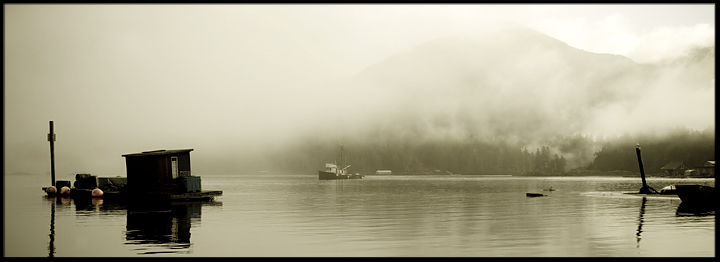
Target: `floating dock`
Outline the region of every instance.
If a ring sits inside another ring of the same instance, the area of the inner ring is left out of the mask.
[[[67,196],[73,198],[101,198],[109,200],[140,202],[165,201],[208,201],[222,195],[222,190],[202,190],[201,176],[193,176],[190,167],[190,153],[194,149],[180,149],[176,150],[158,150],[122,155],[126,159],[127,177],[99,177],[89,174],[76,174],[75,181],[72,185],[69,181],[54,181],[55,186],[42,188],[48,195]]]

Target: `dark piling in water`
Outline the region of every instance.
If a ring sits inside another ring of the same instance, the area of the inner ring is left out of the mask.
[[[639,168],[643,185],[639,193],[644,194],[649,194],[658,193],[655,190],[647,185],[644,172],[643,163],[641,155],[641,149],[639,143],[636,146],[636,152],[639,165]]]
[[[55,175],[54,154],[54,144],[55,138],[53,121],[49,121],[49,128],[48,141],[50,142],[50,146],[51,166],[51,177],[52,181],[51,182],[51,186],[55,186]]]

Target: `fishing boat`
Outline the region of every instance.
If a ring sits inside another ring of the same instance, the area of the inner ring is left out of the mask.
[[[363,179],[365,176],[358,173],[352,174],[348,174],[347,169],[351,166],[346,164],[344,153],[344,147],[341,143],[340,152],[340,158],[343,164],[344,168],[338,168],[338,165],[335,163],[325,163],[325,169],[318,171],[319,176],[319,180],[324,180],[345,179]]]

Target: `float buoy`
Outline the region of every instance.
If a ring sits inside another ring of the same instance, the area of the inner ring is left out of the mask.
[[[57,189],[53,186],[51,186],[46,188],[46,193],[49,195],[53,195],[57,193]]]
[[[63,186],[60,190],[60,194],[63,195],[70,195],[70,188],[66,186]]]
[[[101,189],[97,188],[96,188],[92,190],[91,195],[94,197],[101,197],[103,195],[103,191]]]

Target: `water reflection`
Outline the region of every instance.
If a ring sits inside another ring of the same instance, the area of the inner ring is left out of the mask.
[[[69,206],[72,201],[71,197],[48,196],[44,196],[45,200],[51,203],[50,231],[49,235],[48,250],[48,257],[54,257],[56,249],[55,246],[55,227],[56,205],[62,208]]]
[[[647,199],[644,197],[642,197],[642,202],[639,215],[638,222],[638,228],[636,234],[636,238],[637,246],[635,247],[639,248],[640,244],[642,229],[643,221],[643,217],[645,212],[645,208]]]
[[[48,249],[49,253],[48,257],[54,257],[55,251],[54,243],[55,231],[55,204],[58,200],[54,197],[52,197],[48,196],[47,199],[51,201],[51,212],[50,227],[49,242]]]
[[[200,219],[201,213],[201,207],[202,203],[175,203],[160,207],[133,206],[128,209],[127,221],[126,242],[127,245],[140,245],[137,249],[142,254],[169,253],[179,253],[188,252],[191,246],[190,237],[191,219]],[[153,251],[152,247],[159,247],[161,251]]]
[[[127,217],[125,236],[125,245],[131,246],[139,254],[190,253],[192,246],[190,228],[200,222],[203,206],[220,206],[223,202],[215,201],[177,202],[157,204],[138,204],[110,201],[104,201],[100,198],[86,199],[58,199],[52,198],[51,227],[49,251],[52,258],[55,252],[54,241],[54,231],[55,203],[68,205],[71,200],[74,204],[77,215],[85,214],[89,211],[112,213],[117,214],[117,211],[126,211]]]
[[[685,203],[681,202],[676,211],[676,216],[714,216],[716,207],[712,206],[692,205]]]
[[[623,179],[552,179],[552,187],[561,189],[544,198],[527,198],[524,193],[550,187],[548,180],[532,178],[436,177],[368,177],[362,180],[317,181],[315,176],[240,177],[220,178],[218,184],[228,184],[223,188],[240,188],[223,197],[228,200],[223,207],[177,207],[167,206],[146,210],[115,204],[108,200],[76,201],[66,204],[56,198],[54,249],[48,246],[47,220],[51,206],[49,201],[43,201],[40,223],[41,231],[33,240],[35,249],[32,254],[61,256],[81,254],[91,256],[142,256],[149,257],[178,255],[209,256],[434,256],[482,257],[525,256],[613,257],[632,256],[714,256],[714,216],[677,217],[675,213],[680,198],[642,197],[621,194],[628,188],[636,191],[636,185]],[[632,231],[636,232],[636,248],[632,248]],[[94,241],[99,236],[109,236],[107,241]],[[15,210],[27,210],[22,205]]]

